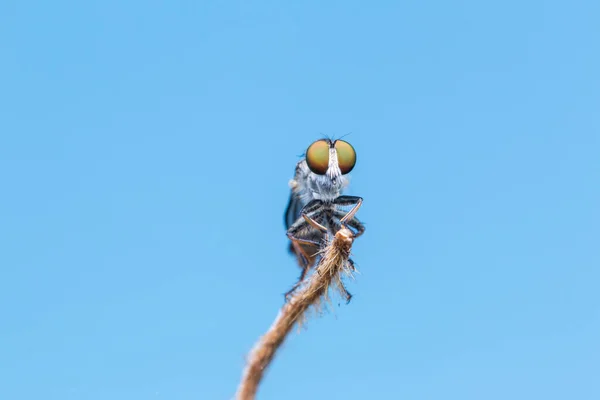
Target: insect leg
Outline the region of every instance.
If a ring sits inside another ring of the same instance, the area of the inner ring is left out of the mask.
[[[352,295],[345,287],[343,283],[340,281],[336,283],[338,284],[337,285],[340,291],[340,292],[345,299],[347,304],[351,301]]]
[[[314,209],[308,215],[303,213],[304,218],[300,218],[287,230],[287,235],[291,242],[299,261],[299,264],[302,269],[301,275],[296,283],[285,295],[287,299],[301,284],[309,270],[314,264],[316,256],[322,245],[323,235],[320,231],[316,230],[309,222],[320,216],[321,209]],[[308,254],[309,250],[313,254]]]
[[[347,221],[353,219],[356,213],[362,204],[363,198],[356,196],[340,196],[333,201],[335,205],[343,206],[354,205],[354,206],[340,221],[343,226],[345,226]]]
[[[365,229],[364,225],[355,217],[346,222],[348,226],[349,226],[357,231],[354,235],[355,239],[356,238],[360,236],[364,233]],[[338,210],[334,210],[333,215],[339,220],[343,219],[343,217],[347,214],[343,212]]]

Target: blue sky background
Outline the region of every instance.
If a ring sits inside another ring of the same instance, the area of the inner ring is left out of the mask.
[[[0,399],[229,399],[235,392],[248,351],[271,323],[299,271],[286,251],[283,215],[294,165],[309,144],[323,135],[346,136],[359,153],[350,192],[366,199],[358,215],[368,228],[353,248],[360,275],[348,285],[355,297],[291,336],[266,376],[258,399],[600,399],[600,111],[600,3],[596,1],[386,1],[253,1],[6,1],[0,3]]]

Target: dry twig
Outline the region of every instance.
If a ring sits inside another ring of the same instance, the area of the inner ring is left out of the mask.
[[[348,261],[353,240],[353,233],[346,228],[342,228],[336,234],[333,240],[324,250],[323,255],[314,272],[309,278],[307,283],[295,293],[283,307],[271,327],[255,346],[248,358],[247,365],[236,396],[236,400],[253,400],[265,371],[270,363],[274,358],[276,352],[296,323],[301,321],[310,307],[319,305],[321,301],[328,298],[328,290],[332,285],[339,290],[343,287],[341,280],[342,274],[351,274],[351,266]]]

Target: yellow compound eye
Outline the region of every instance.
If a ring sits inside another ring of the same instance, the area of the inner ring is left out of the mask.
[[[354,148],[347,142],[338,139],[335,143],[335,148],[337,153],[338,163],[342,174],[346,174],[350,172],[354,167],[356,163],[356,154]]]
[[[320,175],[324,175],[327,171],[329,164],[329,152],[330,146],[327,140],[318,140],[310,145],[306,152],[306,161],[309,168],[313,173]]]

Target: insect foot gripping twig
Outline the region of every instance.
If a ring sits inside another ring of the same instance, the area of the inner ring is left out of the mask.
[[[342,228],[336,233],[334,238],[324,250],[323,255],[314,272],[308,279],[307,283],[295,293],[283,307],[270,328],[258,341],[248,358],[246,367],[236,396],[236,400],[254,400],[261,380],[270,363],[274,358],[275,354],[295,324],[301,321],[311,306],[316,306],[328,296],[329,287],[340,289],[342,275],[351,274],[352,270],[349,258],[354,236],[348,228]]]

